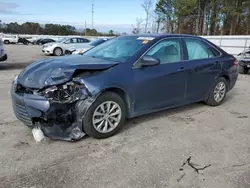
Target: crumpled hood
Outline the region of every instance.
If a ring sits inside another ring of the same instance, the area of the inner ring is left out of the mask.
[[[111,61],[94,58],[88,56],[80,55],[82,56],[76,55],[70,55],[72,56],[67,56],[48,59],[39,60],[31,64],[24,69],[20,74],[17,81],[19,83],[25,87],[39,89],[41,89],[45,87],[64,83],[70,80],[76,70],[100,70],[107,69],[119,63],[117,62]]]

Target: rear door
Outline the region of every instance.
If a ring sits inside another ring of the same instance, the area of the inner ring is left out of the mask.
[[[65,40],[64,47],[65,49],[72,48],[72,47],[76,48],[77,46],[77,38],[72,38],[68,39],[66,42]]]
[[[187,85],[185,95],[186,100],[190,102],[194,102],[196,101],[203,100],[206,94],[213,83],[215,78],[221,71],[221,64],[219,56],[220,56],[220,52],[216,50],[213,46],[199,38],[183,38],[185,49],[184,47],[185,53],[185,57],[186,61],[185,64],[185,68],[188,73],[187,81]]]

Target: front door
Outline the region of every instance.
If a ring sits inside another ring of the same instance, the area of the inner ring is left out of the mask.
[[[134,74],[134,89],[135,93],[134,100],[134,107],[135,113],[141,113],[159,108],[175,106],[184,103],[184,95],[187,73],[187,72],[182,69],[184,64],[183,65],[182,59],[183,55],[182,50],[181,40],[177,38],[173,38],[169,39],[166,39],[159,42],[145,54],[161,60],[159,65],[137,68],[133,68]]]

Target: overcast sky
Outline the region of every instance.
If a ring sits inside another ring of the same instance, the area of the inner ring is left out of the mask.
[[[92,18],[92,0],[0,0],[0,19],[4,22],[12,22],[16,21],[20,23],[28,21],[32,21],[42,23],[51,23],[70,24],[75,26],[78,28],[85,28],[85,19],[87,23],[87,27],[91,28]],[[115,31],[122,32],[131,32],[131,24],[135,24],[136,18],[145,18],[145,13],[140,5],[145,1],[143,0],[93,0],[94,4],[94,27],[99,31],[106,32],[111,29]]]

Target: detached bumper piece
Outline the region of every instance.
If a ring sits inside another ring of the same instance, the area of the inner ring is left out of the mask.
[[[239,61],[239,65],[243,67],[250,68],[250,59],[244,59]]]
[[[17,118],[26,125],[31,128],[40,128],[44,133],[44,135],[53,139],[69,141],[75,141],[81,139],[85,134],[82,129],[82,120],[90,105],[93,103],[94,99],[90,97],[85,97],[71,103],[64,103],[64,104],[52,102],[46,98],[42,96],[34,94],[29,94],[30,90],[25,90],[22,88],[18,88],[17,83],[13,83],[11,89],[12,103],[14,112]]]

